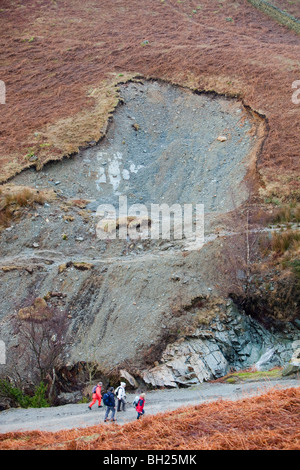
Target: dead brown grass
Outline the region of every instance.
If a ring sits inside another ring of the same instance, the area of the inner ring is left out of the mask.
[[[11,223],[22,215],[24,208],[28,208],[32,207],[36,204],[44,204],[46,197],[44,193],[30,188],[22,187],[16,187],[14,191],[10,185],[0,188],[0,230],[4,228],[9,226]]]
[[[290,250],[293,252],[299,252],[300,246],[300,232],[295,230],[287,230],[281,233],[274,233],[271,240],[271,250],[277,254],[281,255],[285,253],[286,251]]]
[[[300,223],[300,204],[290,205],[284,204],[284,205],[272,211],[272,214],[270,218],[270,222],[274,224],[283,224],[296,223]]]
[[[138,421],[119,426],[115,424],[107,425],[103,424],[89,428],[51,433],[37,431],[20,433],[11,433],[0,435],[0,450],[27,450],[31,449],[64,450],[300,450],[299,414],[300,410],[300,387],[283,390],[272,390],[260,396],[253,398],[247,398],[237,401],[218,401],[181,409],[155,416],[148,416]]]
[[[271,0],[270,3],[275,6],[290,14],[299,19],[300,19],[300,9],[299,0]]]

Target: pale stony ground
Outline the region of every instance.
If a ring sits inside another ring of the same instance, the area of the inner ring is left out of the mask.
[[[156,345],[164,345],[167,331],[177,332],[190,322],[189,313],[185,312],[178,317],[173,315],[173,310],[199,296],[218,295],[223,276],[218,280],[216,264],[223,247],[222,237],[229,231],[218,218],[246,200],[248,196],[244,179],[259,138],[251,132],[256,125],[238,100],[220,98],[154,82],[128,84],[122,87],[121,96],[125,103],[116,109],[105,138],[67,159],[47,164],[41,171],[29,170],[22,172],[11,181],[14,185],[28,186],[38,190],[54,190],[57,197],[28,210],[25,215],[0,234],[0,339],[4,341],[8,350],[7,369],[20,360],[19,369],[27,368],[17,351],[17,339],[11,332],[10,315],[31,304],[33,298],[44,297],[50,292],[61,293],[61,297],[51,297],[48,305],[68,314],[68,334],[72,339],[66,352],[68,363],[97,360],[105,371],[125,363],[144,370],[144,355]],[[173,240],[172,237],[147,238],[142,229],[139,239],[100,239],[96,230],[100,216],[96,214],[99,205],[112,204],[118,215],[120,195],[127,197],[128,210],[138,204],[150,209],[152,204],[177,204],[204,205],[205,218],[204,222],[205,244],[191,248],[191,240],[187,238]],[[83,270],[74,267],[73,263],[85,263]],[[226,140],[220,141],[218,137],[226,135]]]
[[[190,388],[157,390],[146,393],[145,414],[154,415],[169,410],[174,410],[184,406],[195,405],[207,402],[221,400],[237,400],[262,394],[273,388],[280,389],[299,387],[300,383],[299,379],[283,379],[279,380],[264,380],[257,382],[252,382],[235,384],[213,383],[206,383]],[[52,432],[65,429],[82,428],[102,424],[104,419],[105,407],[99,409],[96,403],[90,412],[87,404],[70,404],[65,406],[37,409],[11,409],[0,412],[0,433],[35,430]],[[117,425],[136,420],[136,412],[132,404],[135,394],[128,394],[127,399],[128,404],[125,412],[116,413]],[[108,423],[104,425],[112,425]]]

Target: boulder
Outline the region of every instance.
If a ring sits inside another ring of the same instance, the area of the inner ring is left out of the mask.
[[[283,370],[282,372],[282,376],[286,376],[295,374],[300,372],[300,348],[297,348],[294,352],[289,363],[287,365]]]
[[[75,404],[82,400],[82,396],[81,392],[77,391],[76,392],[64,393],[60,393],[62,394],[58,395],[57,400],[59,405],[74,404]]]
[[[133,386],[134,388],[138,388],[138,384],[134,377],[125,370],[121,370],[120,372],[120,376],[129,382],[129,384]]]

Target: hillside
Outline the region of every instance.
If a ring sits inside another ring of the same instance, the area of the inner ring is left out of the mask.
[[[124,380],[129,391],[170,389],[177,391],[217,380],[237,370],[266,371],[278,368],[292,375],[300,369],[300,257],[299,101],[300,1],[228,0],[113,0],[55,0],[1,1],[0,26],[2,44],[0,86],[0,358],[0,411],[38,401],[53,406],[89,401],[91,387],[101,379],[104,388]],[[225,435],[220,436],[222,424],[206,422],[212,436],[208,443],[202,436],[204,431],[194,423],[201,413],[224,413],[224,423],[231,414],[242,437],[236,447],[269,448],[283,448],[299,446],[294,424],[285,439],[287,413],[293,424],[299,393],[296,389],[235,404],[216,403],[193,408],[191,425],[182,411],[159,418],[148,418],[140,425],[127,424],[115,434],[134,432],[149,423],[159,430],[159,423],[176,422],[179,448],[194,448],[188,430],[192,426],[202,448],[229,448],[236,433],[225,428]],[[272,420],[258,437],[243,425],[241,415],[264,407],[269,399],[272,406]],[[86,442],[58,434],[62,446],[98,446],[102,437],[98,435]],[[37,448],[43,446],[43,435],[34,434]],[[3,437],[2,446],[19,445]],[[158,444],[169,446],[172,434]],[[177,426],[181,420],[185,422],[181,435]],[[104,447],[112,446],[108,429],[107,440]]]

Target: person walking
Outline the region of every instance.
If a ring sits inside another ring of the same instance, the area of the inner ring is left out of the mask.
[[[145,411],[144,412],[145,398],[145,393],[142,393],[139,398],[136,408],[137,414],[137,419],[141,418],[139,417],[143,415],[144,415]]]
[[[98,399],[98,408],[100,408],[102,407],[101,403],[102,397],[101,392],[102,386],[102,382],[100,382],[93,388],[92,397],[92,401],[88,407],[91,411],[93,405],[95,404]]]
[[[117,412],[120,412],[122,407],[122,411],[125,411],[126,399],[126,394],[125,390],[126,384],[127,383],[121,382],[120,386],[117,389],[117,397],[118,401]]]
[[[103,397],[104,403],[106,405],[106,409],[104,421],[105,422],[109,421],[109,415],[110,411],[112,413],[110,421],[116,421],[115,416],[115,400],[114,389],[112,386],[108,391]]]

